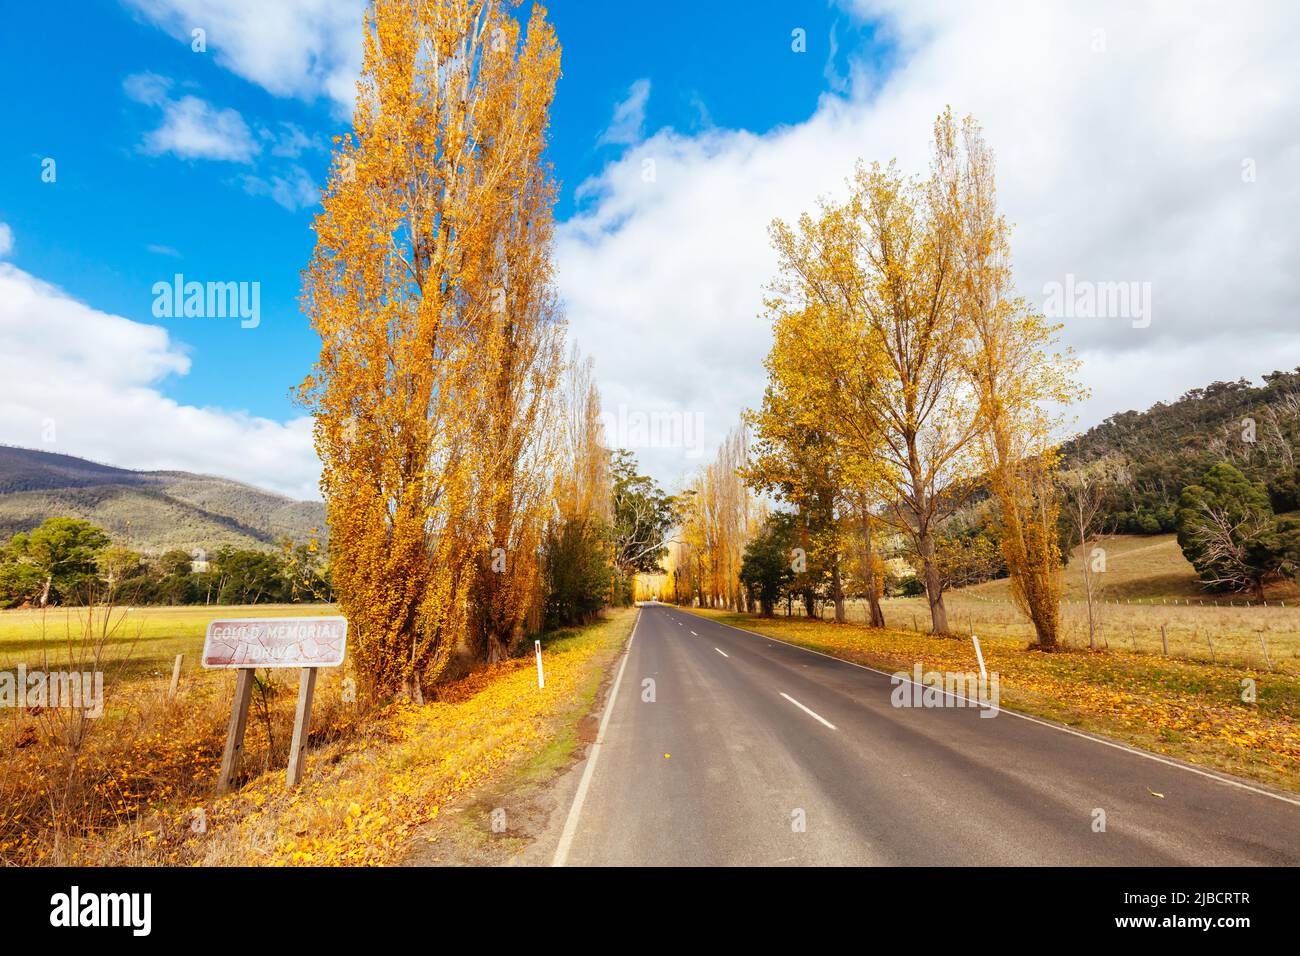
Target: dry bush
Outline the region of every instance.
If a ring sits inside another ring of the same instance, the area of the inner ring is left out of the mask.
[[[52,661],[46,652],[30,669],[103,672],[104,706],[102,717],[88,716],[81,708],[13,708],[0,723],[0,865],[85,863],[76,847],[87,839],[118,828],[127,834],[140,830],[141,821],[167,808],[200,806],[213,795],[234,689],[234,672],[201,672],[182,681],[175,699],[169,697],[170,677],[133,678],[128,675],[129,654],[106,661],[105,646],[122,640],[120,608],[91,604],[80,617],[80,630],[68,634],[62,658]],[[247,727],[240,779],[286,766],[297,691],[296,671],[260,671]],[[332,670],[318,680],[312,715],[312,747],[349,735],[359,719],[358,706],[342,700],[343,674]],[[132,862],[142,854],[128,846],[116,862]]]

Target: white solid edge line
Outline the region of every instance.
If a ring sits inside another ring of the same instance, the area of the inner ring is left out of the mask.
[[[1300,799],[1256,787],[1238,780],[1226,777],[1117,742],[999,706],[997,711],[1029,722],[1178,769],[1227,785],[1293,805],[1300,806]],[[894,674],[863,664],[838,657],[731,625],[701,617],[715,624],[844,664],[864,669],[893,679]],[[994,709],[986,703],[962,697],[967,702],[988,709]],[[915,684],[909,676],[906,682]]]
[[[596,739],[592,746],[551,863],[552,867],[561,867],[565,865],[581,812],[616,699],[640,619],[639,611],[612,686],[598,730]]]
[[[715,646],[713,649],[725,658],[729,658],[728,654]]]
[[[834,725],[806,706],[784,692],[780,692],[780,696],[792,703],[827,727],[833,730],[837,729]]]

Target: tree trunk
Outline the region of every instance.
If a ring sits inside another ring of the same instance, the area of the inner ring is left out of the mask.
[[[1088,632],[1089,650],[1095,649],[1095,618],[1093,592],[1091,572],[1086,566],[1084,571],[1088,621]]]
[[[508,638],[504,640],[494,633],[489,632],[486,636],[486,662],[491,665],[506,659],[511,655],[511,642]]]
[[[871,627],[885,627],[885,622],[880,602],[879,588],[875,568],[875,560],[871,518],[864,508],[862,514],[863,536],[865,555],[867,594],[870,613],[870,619],[869,623]]]
[[[40,600],[40,607],[44,608],[47,606],[52,585],[52,575],[47,575],[44,584]]]
[[[927,597],[932,618],[932,634],[939,636],[950,636],[946,610],[943,600],[941,580],[934,556],[934,544],[932,534],[928,531],[921,536],[919,543],[919,550],[922,558]]]
[[[809,618],[817,618],[814,592],[810,589],[806,589],[803,594],[806,616]]]
[[[867,593],[869,608],[869,626],[876,628],[884,628],[886,625],[880,600],[880,596],[872,574],[873,581],[869,584]]]
[[[838,555],[832,562],[832,572],[831,576],[832,594],[834,605],[834,617],[837,624],[846,624],[846,613],[844,596],[840,573]]]
[[[404,696],[412,702],[419,705],[423,705],[424,701],[420,677],[418,674],[411,674],[404,680],[402,690]]]

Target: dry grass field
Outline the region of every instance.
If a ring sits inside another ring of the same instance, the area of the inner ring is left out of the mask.
[[[1115,536],[1098,544],[1106,550],[1106,572],[1096,576],[1096,646],[1110,651],[1164,655],[1183,659],[1248,666],[1300,674],[1300,588],[1290,581],[1269,587],[1266,606],[1232,595],[1210,596],[1199,589],[1194,571],[1171,534],[1151,537]],[[1005,579],[945,593],[952,628],[966,634],[973,630],[981,637],[1032,639],[1032,629],[1012,603]],[[1087,609],[1079,553],[1074,554],[1063,576],[1063,609],[1064,639],[1071,647],[1088,647]],[[928,632],[929,614],[925,598],[889,598],[883,603],[888,626]],[[866,621],[866,602],[855,602],[850,609],[850,621]]]

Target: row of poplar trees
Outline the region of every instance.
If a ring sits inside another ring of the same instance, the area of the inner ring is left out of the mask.
[[[677,498],[678,528],[666,547],[662,566],[667,575],[662,599],[737,610],[749,610],[748,593],[739,579],[745,546],[767,516],[766,500],[754,496],[745,482],[744,472],[750,453],[747,430],[742,426],[733,430],[720,444],[714,460],[703,466]]]
[[[313,415],[334,557],[334,588],[352,629],[350,642],[359,674],[376,694],[403,693],[417,700],[465,648],[490,662],[512,653],[523,635],[537,626],[545,596],[544,540],[559,524],[600,520],[609,503],[609,476],[590,368],[564,355],[564,325],[552,272],[554,181],[543,157],[561,49],[540,5],[524,25],[499,0],[373,0],[365,18],[364,55],[352,133],[339,141],[316,230],[316,249],[304,276],[303,305],[322,341],[319,361],[299,391]]]
[[[846,531],[862,536],[855,550],[876,568],[880,534],[904,535],[919,564],[935,634],[950,634],[936,549],[936,531],[975,493],[990,495],[1015,601],[1035,627],[1037,646],[1050,650],[1059,640],[1060,569],[1056,443],[1063,408],[1079,397],[1073,357],[1055,349],[1056,327],[1014,292],[1008,226],[997,207],[994,157],[974,119],[958,122],[947,110],[935,122],[930,170],[924,178],[905,177],[894,164],[858,166],[843,201],[825,200],[794,224],[775,221],[770,231],[781,267],[765,301],[773,322],[773,343],[765,364],[769,379],[761,407],[747,418],[756,438],[745,473],[752,487],[782,500],[799,513],[805,526],[828,533],[836,620],[845,620],[843,583],[837,573]],[[865,583],[872,625],[884,625],[880,603],[882,576],[870,572]]]

